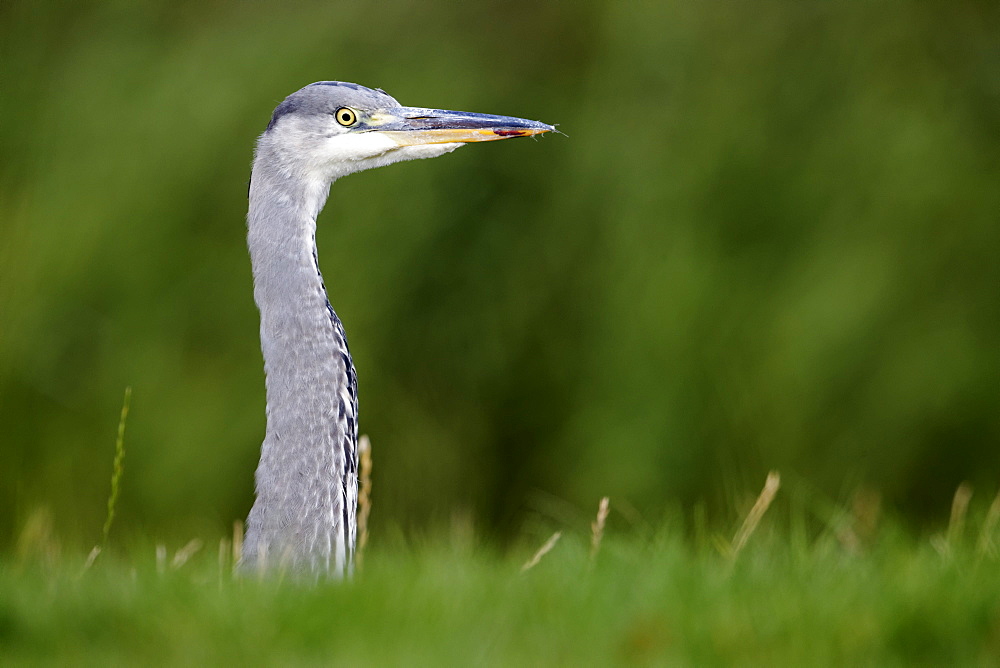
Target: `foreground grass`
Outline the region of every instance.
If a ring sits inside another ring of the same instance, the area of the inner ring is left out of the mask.
[[[995,664],[1000,656],[1000,564],[991,551],[914,539],[887,528],[871,546],[850,550],[834,535],[799,541],[788,533],[759,531],[736,557],[665,528],[658,536],[623,538],[607,534],[593,562],[589,537],[566,535],[527,572],[520,569],[532,550],[506,556],[451,537],[414,546],[374,547],[367,556],[364,570],[352,582],[306,587],[287,582],[232,578],[229,563],[206,548],[175,569],[152,549],[136,548],[130,558],[105,553],[86,571],[83,558],[52,561],[8,559],[0,564],[0,662],[7,664],[223,664],[424,665],[459,664],[534,665],[780,663],[787,665],[846,664]]]

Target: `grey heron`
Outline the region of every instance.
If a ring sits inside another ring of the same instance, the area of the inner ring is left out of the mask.
[[[241,566],[245,570],[277,569],[339,578],[351,572],[356,538],[358,401],[357,379],[342,323],[330,304],[319,266],[315,240],[316,220],[334,180],[351,173],[413,159],[438,157],[466,143],[534,135],[554,130],[553,126],[520,118],[403,106],[383,91],[349,83],[324,81],[301,88],[278,105],[256,146],[249,189],[248,238],[266,379],[266,430],[256,475],[256,499],[247,519]]]

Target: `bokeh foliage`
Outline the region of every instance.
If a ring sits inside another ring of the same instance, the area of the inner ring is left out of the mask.
[[[427,524],[466,510],[497,531],[515,530],[534,513],[561,518],[605,495],[651,519],[673,504],[723,501],[772,467],[791,472],[833,496],[863,485],[880,490],[914,522],[940,512],[960,479],[994,487],[1000,468],[1000,159],[1000,11],[995,3],[658,2],[230,3],[202,2],[4,3],[0,8],[0,466],[0,544],[35,506],[49,506],[63,534],[93,543],[100,534],[122,389],[134,386],[119,521],[134,532],[180,536],[219,531],[246,514],[264,421],[262,375],[243,224],[252,142],[283,95],[314,80],[337,79],[383,87],[406,104],[512,114],[557,123],[565,135],[471,147],[450,156],[352,176],[336,184],[319,224],[320,259],[332,300],[347,328],[361,383],[361,424],[375,445],[375,526]]]

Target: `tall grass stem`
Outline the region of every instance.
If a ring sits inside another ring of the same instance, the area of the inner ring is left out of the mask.
[[[599,504],[597,515],[594,521],[591,525],[591,546],[590,557],[592,563],[595,560],[600,548],[607,518],[610,510],[609,497],[602,497]]]
[[[362,435],[358,442],[358,449],[360,461],[359,466],[359,475],[360,479],[357,515],[357,539],[356,562],[358,569],[362,567],[364,551],[368,541],[368,520],[371,508],[372,472],[373,464],[370,439],[367,435]]]
[[[744,547],[758,525],[761,519],[773,501],[776,494],[780,487],[780,474],[776,471],[770,471],[767,476],[764,487],[740,528],[735,535],[732,542],[731,553],[734,558]]]
[[[561,537],[561,531],[557,531],[551,536],[521,568],[521,572],[524,572],[536,566],[540,561],[555,545]]]
[[[113,462],[113,470],[111,480],[111,488],[107,504],[107,514],[102,533],[102,547],[107,545],[108,539],[115,515],[117,502],[119,497],[125,452],[125,444],[124,440],[126,423],[129,410],[132,391],[131,386],[127,386],[125,390],[118,428],[115,449],[115,456]]]

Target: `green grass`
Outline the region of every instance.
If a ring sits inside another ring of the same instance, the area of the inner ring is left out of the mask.
[[[692,531],[679,522],[665,522],[656,530],[636,526],[621,531],[605,497],[588,529],[567,527],[506,552],[478,543],[469,522],[454,522],[450,533],[413,543],[396,536],[366,548],[363,568],[348,582],[303,583],[284,576],[233,577],[239,533],[207,546],[195,539],[180,548],[141,542],[126,548],[106,545],[121,479],[129,395],[127,391],[119,427],[102,549],[94,548],[88,555],[63,553],[49,514],[41,509],[27,518],[13,554],[0,558],[0,664],[129,665],[653,665],[825,665],[996,664],[1000,653],[1000,494],[984,513],[972,505],[973,489],[964,484],[956,490],[947,527],[933,536],[916,538],[883,514],[877,493],[859,491],[847,509],[822,501],[800,481],[782,494],[780,477],[773,471],[734,534],[709,530],[703,510],[696,512]],[[367,517],[371,461],[365,457],[361,518]]]
[[[102,545],[106,547],[115,515],[115,511],[120,492],[121,479],[124,472],[124,459],[125,451],[124,442],[125,430],[131,398],[132,389],[129,385],[125,390],[118,428],[114,456],[110,491],[107,506],[107,513],[102,533]]]
[[[873,537],[858,542],[843,532],[824,531],[808,539],[801,530],[782,528],[781,512],[771,511],[735,557],[720,548],[724,539],[695,539],[669,525],[651,535],[620,534],[613,514],[595,559],[591,559],[591,537],[570,530],[527,572],[520,569],[542,541],[505,553],[478,545],[468,532],[414,544],[374,545],[366,556],[364,571],[350,582],[304,586],[287,580],[233,579],[227,543],[203,549],[175,568],[173,551],[157,556],[153,546],[136,546],[124,554],[109,549],[84,570],[84,555],[61,556],[29,547],[0,563],[0,663],[228,665],[290,664],[345,665],[449,665],[758,664],[802,665],[995,664],[1000,654],[1000,571],[989,522],[969,522],[964,537],[953,532],[919,540],[884,522]]]

